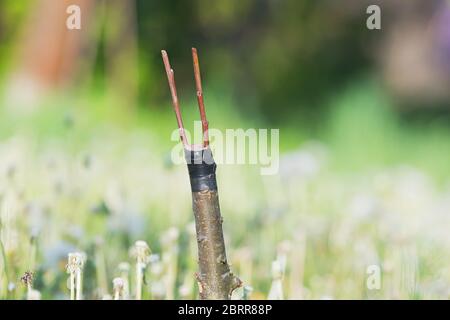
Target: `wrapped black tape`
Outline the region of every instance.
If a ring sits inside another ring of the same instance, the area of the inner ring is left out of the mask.
[[[190,178],[191,188],[192,192],[197,192],[207,190],[217,190],[216,176],[215,174],[216,168],[216,164],[213,159],[211,150],[208,148],[204,148],[197,150],[191,150],[185,149],[185,155],[187,163]]]

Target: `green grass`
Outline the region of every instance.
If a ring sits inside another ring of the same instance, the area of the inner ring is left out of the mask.
[[[449,129],[439,124],[422,125],[408,124],[393,112],[392,104],[383,91],[371,82],[361,82],[330,100],[327,114],[318,132],[305,126],[288,126],[280,128],[282,159],[288,153],[299,155],[298,161],[312,160],[319,170],[309,173],[294,165],[288,174],[262,177],[255,166],[218,166],[218,183],[229,257],[233,270],[255,289],[252,298],[266,298],[271,286],[271,262],[286,256],[287,263],[283,282],[285,298],[447,298],[450,287],[448,225],[448,189]],[[120,100],[96,93],[70,97],[54,97],[43,102],[41,107],[26,116],[3,112],[0,118],[0,206],[2,257],[0,261],[0,298],[25,298],[25,290],[18,280],[30,267],[29,257],[33,249],[30,240],[34,229],[38,230],[34,287],[47,299],[63,299],[68,297],[65,267],[68,251],[82,251],[88,254],[83,277],[85,298],[101,298],[107,293],[112,294],[112,279],[118,276],[117,266],[122,260],[131,263],[130,285],[134,285],[134,261],[128,250],[136,240],[146,240],[162,261],[149,263],[144,298],[167,297],[170,291],[177,298],[183,297],[178,288],[183,285],[189,288],[185,297],[196,298],[196,290],[192,275],[196,272],[195,239],[187,229],[192,220],[189,184],[185,166],[170,166],[168,155],[174,143],[169,139],[175,123],[170,104],[126,109]],[[213,126],[222,129],[229,128],[270,127],[269,120],[247,119],[232,100],[209,93],[207,101],[208,118]],[[367,265],[380,264],[383,268],[383,285],[381,290],[371,291],[365,287]],[[193,101],[181,106],[187,127],[199,116]],[[178,241],[168,243],[164,235],[172,226],[180,230]],[[163,279],[174,270],[176,274],[175,287]],[[108,292],[99,291],[106,275]],[[16,289],[7,291],[8,281],[16,285]],[[280,243],[292,248],[280,250]],[[167,293],[156,292],[160,287]]]

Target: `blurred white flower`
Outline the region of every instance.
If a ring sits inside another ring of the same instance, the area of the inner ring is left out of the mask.
[[[281,157],[280,164],[280,173],[282,177],[288,179],[292,178],[303,179],[309,179],[315,177],[320,172],[326,160],[326,150],[324,146],[317,142],[308,142],[300,150],[285,154]]]
[[[378,205],[377,200],[373,195],[360,193],[355,195],[350,201],[350,205],[349,210],[351,214],[354,218],[362,220],[366,220],[372,218],[376,214]]]

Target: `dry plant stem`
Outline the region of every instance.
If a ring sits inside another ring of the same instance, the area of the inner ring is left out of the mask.
[[[123,294],[123,298],[128,300],[130,292],[129,289],[129,269],[130,267],[128,263],[127,262],[123,262],[119,264],[120,277],[123,279],[123,290],[122,288]]]
[[[76,300],[81,300],[82,296],[82,284],[81,269],[79,270],[77,270],[76,277]]]
[[[141,300],[142,298],[142,290],[143,272],[143,266],[139,263],[137,263],[136,266],[136,300]]]
[[[75,275],[74,273],[70,273],[70,298],[71,300],[75,300]]]
[[[148,259],[148,258],[151,253],[151,251],[148,245],[145,241],[140,240],[135,242],[134,253],[136,260],[136,300],[142,300],[142,292],[144,272]]]
[[[71,300],[81,300],[82,296],[82,269],[85,262],[85,257],[80,253],[68,253],[68,263],[66,267],[67,271],[70,275],[70,296]]]

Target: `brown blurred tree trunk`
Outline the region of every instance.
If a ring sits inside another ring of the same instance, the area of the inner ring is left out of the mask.
[[[105,75],[107,88],[114,93],[120,92],[120,97],[126,97],[128,106],[133,105],[137,90],[137,48],[135,2],[131,1],[110,0],[106,1],[96,0],[39,0],[31,10],[30,16],[26,22],[22,35],[18,40],[17,54],[15,58],[16,66],[10,76],[7,89],[7,104],[9,108],[29,110],[35,108],[41,98],[47,94],[61,90],[71,85],[76,86],[83,86],[93,73],[100,41],[104,41]],[[75,29],[71,30],[65,25],[70,14],[66,9],[72,5],[80,6],[81,16],[81,30]]]
[[[22,52],[23,60],[23,68],[31,75],[38,78],[44,85],[55,86],[62,84],[69,80],[74,71],[78,58],[81,53],[82,44],[83,40],[86,36],[86,30],[89,23],[91,10],[94,5],[94,0],[65,0],[61,1],[49,0],[40,0],[33,15],[30,19],[24,39]],[[66,25],[66,20],[69,15],[66,11],[67,7],[74,4],[81,8],[81,30],[69,30]]]
[[[15,58],[17,65],[10,78],[7,96],[10,100],[9,107],[31,107],[43,93],[50,89],[60,87],[71,81],[74,74],[79,67],[80,57],[84,54],[85,44],[88,37],[88,27],[93,17],[92,12],[95,5],[95,0],[40,0],[35,2],[18,43],[17,53]],[[69,15],[66,11],[69,5],[78,5],[81,10],[81,30],[69,30],[66,25],[66,21]]]

